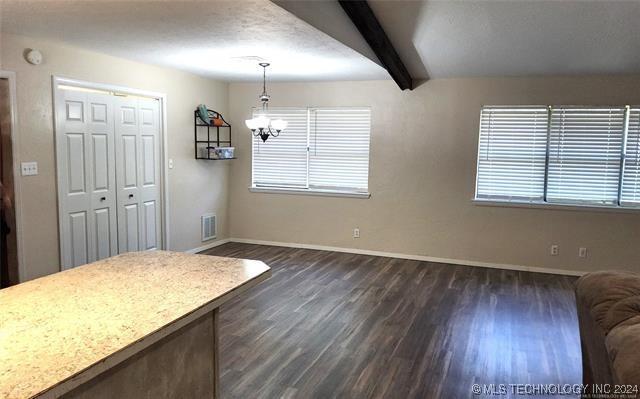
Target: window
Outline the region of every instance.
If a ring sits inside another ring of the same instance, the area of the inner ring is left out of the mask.
[[[269,118],[280,118],[288,122],[288,128],[276,138],[271,138],[264,144],[260,138],[254,137],[253,144],[252,175],[252,187],[256,189],[278,189],[313,192],[356,194],[368,195],[369,142],[370,138],[370,108],[344,108],[275,108],[269,110]]]
[[[620,166],[622,145],[624,133],[625,108],[593,108],[559,107],[551,110],[547,188],[547,198],[548,202],[585,203],[608,205],[616,205],[618,201],[618,189],[620,177]]]
[[[544,195],[544,181],[547,137],[547,123],[548,109],[542,105],[537,107],[486,107],[481,110],[480,135],[478,161],[477,198],[512,200],[542,200]]]
[[[481,109],[476,189],[476,199],[514,202],[623,207],[640,206],[640,107],[523,106],[519,107],[486,106]]]

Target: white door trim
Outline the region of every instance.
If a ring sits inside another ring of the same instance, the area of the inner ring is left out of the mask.
[[[169,216],[168,173],[168,152],[167,125],[167,95],[163,93],[144,90],[109,84],[91,82],[52,75],[53,96],[54,138],[58,130],[58,124],[56,108],[56,100],[59,85],[74,86],[74,87],[126,94],[152,98],[159,100],[161,104],[160,108],[161,116],[160,164],[161,170],[161,210],[162,242],[160,248],[165,249],[170,247]],[[63,235],[61,230],[61,225],[59,222],[59,246],[62,257],[62,243]],[[61,215],[60,187],[58,187],[58,214]],[[56,177],[58,182],[60,170],[57,167],[56,161]]]
[[[14,71],[0,70],[0,78],[7,79],[9,83],[9,96],[12,128],[11,130],[13,161],[14,193],[14,204],[16,228],[16,237],[18,264],[18,276],[19,282],[23,282],[26,275],[25,264],[23,254],[23,240],[22,217],[20,161],[18,125],[18,117],[16,81],[16,75]]]

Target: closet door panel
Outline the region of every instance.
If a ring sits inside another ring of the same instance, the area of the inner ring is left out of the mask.
[[[56,155],[58,183],[59,216],[61,240],[61,258],[62,270],[100,259],[98,252],[99,243],[97,235],[95,209],[109,209],[115,205],[115,194],[114,190],[115,174],[109,172],[109,163],[113,164],[113,146],[112,97],[105,94],[59,89],[56,93]],[[108,228],[115,229],[115,212],[109,212]],[[109,246],[113,244],[111,239]]]
[[[85,196],[87,193],[87,187],[85,161],[85,133],[78,133],[70,132],[66,134],[67,170],[68,179],[67,192],[69,196]],[[84,125],[82,129],[84,131]]]
[[[142,154],[143,160],[142,164],[143,166],[142,177],[143,185],[146,187],[154,186],[156,183],[156,170],[155,137],[151,135],[142,135]]]
[[[90,224],[94,232],[95,244],[92,249],[91,260],[100,260],[117,254],[116,184],[115,178],[115,130],[113,102],[113,96],[106,94],[88,93],[88,116],[87,127],[90,137],[91,166],[90,170],[92,174]]]
[[[138,204],[132,204],[124,205],[124,226],[119,226],[124,234],[121,238],[124,240],[123,247],[119,248],[121,253],[125,252],[136,251],[140,250],[139,241],[139,221],[140,217]]]
[[[97,259],[103,259],[112,256],[115,249],[113,243],[115,237],[111,237],[116,233],[112,225],[111,220],[114,219],[110,208],[103,208],[94,210],[96,245],[96,254]]]
[[[141,183],[141,198],[140,205],[143,210],[143,227],[141,240],[144,250],[156,249],[161,247],[161,234],[160,191],[160,116],[159,101],[154,99],[139,99],[139,106],[141,154],[141,167],[139,171],[139,176]]]
[[[89,252],[89,246],[90,242],[88,228],[87,212],[82,211],[80,212],[70,213],[68,219],[69,227],[70,257],[70,262],[67,267],[76,267],[87,263],[90,261]]]
[[[138,99],[129,97],[116,97],[115,113],[116,161],[117,201],[118,229],[118,252],[121,253],[140,250],[140,227],[142,220],[139,210],[140,194],[140,120],[138,110]]]
[[[108,134],[92,134],[93,160],[93,171],[94,175],[93,184],[93,190],[98,192],[108,190],[110,185],[109,182],[109,164],[108,159],[109,155]]]
[[[151,250],[157,248],[157,239],[156,234],[158,230],[156,213],[157,215],[157,205],[156,201],[148,201],[143,204],[144,213],[143,216],[144,221],[143,226],[144,227],[143,234],[143,244],[145,250]]]
[[[125,189],[137,189],[138,185],[137,166],[138,168],[137,145],[137,137],[133,135],[123,135],[121,140],[122,146],[123,165],[122,163],[123,171],[123,184]]]

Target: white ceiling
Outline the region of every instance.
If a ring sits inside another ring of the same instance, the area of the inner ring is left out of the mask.
[[[260,80],[260,72],[255,57],[262,57],[273,64],[268,77],[282,81],[388,79],[388,75],[335,0],[300,1],[290,0],[187,1],[179,2],[156,0],[122,1],[0,0],[4,3],[1,24],[2,31],[51,39],[117,56],[181,69],[223,80]],[[433,1],[369,0],[371,7],[414,78],[428,78],[491,76],[523,76],[640,73],[640,1],[555,1],[527,0],[495,1]]]
[[[116,56],[179,69],[223,80],[261,80],[261,72],[256,56],[272,63],[268,71],[268,79],[282,81],[376,79],[387,79],[388,75],[383,68],[347,46],[316,29],[268,0],[214,1],[68,1],[50,0],[46,1],[0,0],[3,4],[0,28],[5,32],[49,39]]]
[[[440,78],[445,77],[505,76],[567,75],[640,73],[640,1],[538,1],[443,1],[407,2],[400,7],[398,2],[373,0],[370,5],[414,77]]]
[[[640,73],[640,1],[566,0],[560,1],[522,0],[498,1],[477,0],[473,1],[434,1],[368,0],[371,7],[413,78],[475,77],[482,76],[523,76]],[[343,23],[337,18],[322,18],[317,16],[335,13],[340,4],[331,0],[313,2],[313,6],[304,6],[294,0],[273,0],[278,4],[323,31],[377,62],[354,35],[358,33],[336,25]]]

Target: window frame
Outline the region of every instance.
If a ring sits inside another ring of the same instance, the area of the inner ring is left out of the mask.
[[[323,107],[311,106],[307,107],[275,107],[279,110],[291,109],[292,110],[306,110],[307,116],[307,135],[306,158],[306,187],[296,187],[261,185],[256,185],[254,175],[254,143],[255,137],[251,136],[251,181],[248,190],[254,193],[302,195],[355,198],[367,199],[371,197],[369,186],[371,154],[371,119],[369,126],[369,145],[367,157],[367,191],[360,191],[356,189],[334,189],[310,186],[309,182],[310,160],[310,142],[312,133],[310,120],[312,111],[320,109],[365,109],[369,111],[369,119],[372,114],[370,106]],[[260,108],[253,107],[252,114]],[[277,139],[271,136],[270,140]],[[285,130],[282,134],[287,134]]]
[[[477,144],[478,148],[476,162],[476,173],[474,181],[474,194],[472,201],[475,205],[488,206],[541,209],[571,210],[576,211],[593,210],[598,211],[632,213],[640,211],[640,204],[635,205],[622,202],[622,193],[623,175],[625,171],[625,161],[627,157],[627,150],[626,146],[629,133],[629,120],[631,111],[640,108],[640,106],[624,105],[545,105],[548,109],[547,118],[547,137],[543,200],[528,200],[520,198],[486,198],[478,197],[478,185],[481,136],[482,109],[492,107],[535,107],[535,105],[518,105],[510,106],[482,105],[480,111],[480,116]],[[620,154],[618,193],[617,201],[613,204],[600,204],[586,200],[582,201],[548,201],[547,196],[549,173],[549,161],[551,137],[551,115],[554,108],[624,108],[624,126],[622,136],[622,146]]]

